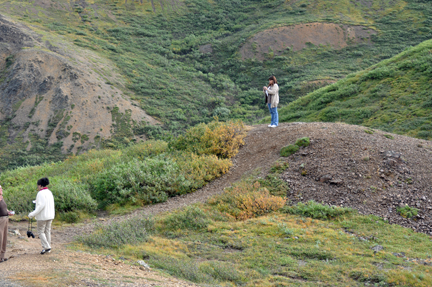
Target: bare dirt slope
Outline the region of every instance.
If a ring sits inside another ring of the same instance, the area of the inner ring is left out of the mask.
[[[170,199],[164,203],[145,207],[125,216],[99,219],[88,223],[65,228],[56,228],[53,233],[54,252],[48,256],[41,256],[36,253],[40,250],[38,240],[21,240],[16,236],[11,236],[11,247],[6,256],[16,256],[2,265],[2,271],[13,280],[17,280],[30,269],[33,274],[42,274],[47,282],[58,282],[55,280],[72,280],[70,285],[96,286],[85,283],[83,278],[93,278],[92,284],[103,279],[113,280],[116,272],[136,283],[142,277],[150,278],[150,273],[140,273],[139,269],[110,259],[66,250],[64,245],[72,241],[74,236],[89,233],[94,229],[95,223],[109,224],[113,221],[124,220],[134,216],[153,215],[199,202],[204,202],[213,195],[221,193],[228,186],[248,175],[265,176],[276,161],[281,159],[279,152],[281,148],[295,142],[299,138],[308,136],[311,140],[311,146],[300,149],[296,154],[284,159],[290,163],[290,167],[282,174],[282,178],[288,182],[290,186],[287,195],[291,203],[304,202],[312,199],[327,204],[354,207],[364,214],[373,214],[385,218],[391,222],[415,229],[417,231],[431,234],[432,192],[432,142],[398,135],[392,135],[379,131],[372,131],[364,127],[332,123],[285,123],[274,129],[269,128],[265,125],[256,126],[250,130],[243,146],[233,160],[234,165],[227,174],[194,193]],[[406,204],[419,209],[419,215],[412,219],[405,219],[396,212],[396,208]],[[27,227],[21,223],[11,223],[10,231],[18,228],[24,235]],[[36,279],[28,279],[24,285],[35,286]],[[114,263],[126,266],[123,270]]]
[[[289,26],[273,28],[262,31],[256,34],[251,38],[241,47],[240,52],[243,60],[255,57],[257,60],[264,60],[271,51],[275,55],[281,55],[288,50],[297,51],[307,47],[307,44],[330,46],[334,49],[342,49],[350,44],[359,43],[363,41],[370,42],[370,36],[377,33],[376,31],[360,26],[340,25],[332,23],[308,23]]]

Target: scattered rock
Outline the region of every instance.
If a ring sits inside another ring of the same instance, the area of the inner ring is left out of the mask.
[[[404,252],[399,252],[401,253],[392,253],[394,256],[399,257],[406,257]]]
[[[377,245],[371,248],[374,252],[374,254],[375,254],[380,251],[384,249],[383,246],[379,245]]]
[[[299,260],[298,263],[299,267],[302,267],[307,265],[307,262],[302,260]]]
[[[332,176],[329,174],[327,174],[319,178],[319,181],[324,183],[329,181],[332,180]]]
[[[151,270],[150,266],[146,263],[144,262],[146,261],[140,260],[136,262],[140,265],[140,269],[143,270]]]

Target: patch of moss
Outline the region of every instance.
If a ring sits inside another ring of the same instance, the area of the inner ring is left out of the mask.
[[[297,139],[295,145],[297,145],[299,147],[308,147],[310,144],[310,139],[307,137],[302,137],[304,138]]]
[[[290,144],[290,145],[287,146],[282,148],[280,152],[280,155],[284,157],[287,157],[295,153],[299,150],[299,146]]]

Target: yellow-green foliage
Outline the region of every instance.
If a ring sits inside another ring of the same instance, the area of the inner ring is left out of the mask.
[[[114,254],[134,260],[144,259],[151,267],[161,269],[173,275],[205,285],[220,286],[298,286],[299,278],[311,286],[432,286],[432,276],[430,266],[419,264],[417,259],[423,259],[428,265],[431,261],[429,257],[432,243],[427,235],[416,233],[409,229],[387,223],[375,216],[362,216],[355,213],[345,214],[335,220],[324,221],[276,212],[263,216],[242,221],[217,219],[212,214],[217,211],[217,206],[204,204],[193,208],[191,212],[181,211],[167,215],[176,219],[172,222],[182,224],[182,229],[176,224],[166,225],[164,219],[156,218],[157,226],[151,236],[143,243],[135,245],[125,245],[115,250],[102,250],[100,252]],[[385,248],[376,254],[370,248],[378,244]],[[192,221],[197,215],[203,218],[197,227]],[[222,268],[211,263],[222,263],[230,268]],[[399,252],[404,252],[407,257],[397,257]],[[217,269],[221,272],[210,272]],[[212,221],[205,220],[211,217]]]
[[[239,147],[244,144],[243,140],[246,134],[243,122],[237,121],[222,122],[215,120],[208,124],[200,124],[190,129],[183,135],[178,137],[177,139],[170,143],[170,146],[176,149],[190,151],[199,154],[212,154],[224,158],[230,158],[236,154],[237,154]]]
[[[186,279],[199,284],[215,286],[297,286],[301,285],[316,286],[432,286],[432,277],[430,266],[424,264],[431,264],[430,253],[432,243],[428,235],[413,232],[413,230],[396,225],[391,225],[376,216],[364,216],[347,209],[335,209],[315,202],[277,210],[275,204],[269,203],[274,200],[262,186],[273,182],[266,178],[261,185],[250,179],[242,181],[222,194],[210,199],[208,203],[199,204],[156,217],[154,228],[149,236],[141,237],[132,245],[124,244],[113,249],[100,249],[99,252],[114,254],[133,260],[140,260],[144,258],[151,267],[161,269],[174,276]],[[104,246],[105,239],[92,236],[87,246]],[[376,253],[370,248],[379,244],[383,246],[383,250]],[[273,170],[273,176],[285,166],[279,163]],[[265,204],[255,205],[257,197],[265,200]],[[285,200],[279,197],[276,203],[283,204]],[[133,237],[136,232],[125,229]],[[271,206],[276,208],[261,208]]]
[[[258,181],[253,183],[247,181],[243,181],[232,187],[227,189],[224,193],[209,200],[209,204],[214,205],[216,209],[238,220],[244,220],[258,216],[280,209],[285,205],[286,199],[276,196],[271,195],[268,189],[261,186]]]
[[[177,154],[174,158],[174,161],[181,167],[182,173],[186,180],[187,180],[194,184],[197,188],[203,186],[207,182],[212,180],[226,173],[232,165],[232,162],[228,159],[220,159],[214,155],[198,155],[193,153],[187,152]]]
[[[47,176],[51,181],[50,187],[56,196],[56,206],[58,212],[67,212],[80,210],[93,211],[96,207],[109,209],[114,212],[113,208],[122,208],[122,212],[130,210],[135,206],[164,201],[170,196],[192,192],[214,179],[227,172],[231,164],[230,157],[237,153],[245,135],[243,123],[239,122],[223,122],[215,121],[208,124],[200,124],[198,128],[193,128],[186,133],[195,136],[188,144],[186,149],[177,150],[175,146],[168,149],[168,143],[163,141],[148,141],[136,144],[120,150],[93,150],[78,156],[71,156],[62,162],[52,163],[31,167],[24,167],[2,173],[0,177],[0,182],[5,191],[5,196],[10,208],[15,210],[19,213],[26,213],[33,208],[31,201],[36,197],[36,182],[39,178]],[[205,131],[197,137],[197,129]],[[74,215],[63,215],[62,218],[72,218]],[[192,150],[200,150],[197,154]]]

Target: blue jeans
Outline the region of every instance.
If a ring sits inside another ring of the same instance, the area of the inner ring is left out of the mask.
[[[268,107],[271,114],[271,125],[279,126],[278,125],[278,116],[277,107],[273,108],[271,108],[271,104],[269,103],[268,102]]]

